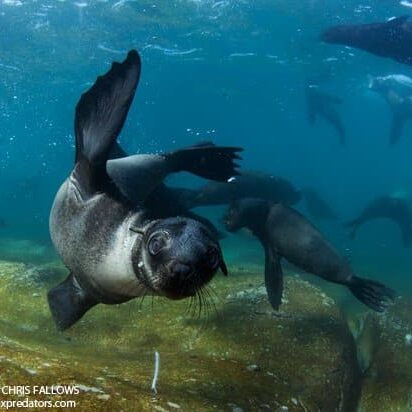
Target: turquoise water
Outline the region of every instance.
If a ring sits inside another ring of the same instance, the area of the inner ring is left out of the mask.
[[[135,101],[120,140],[129,152],[164,151],[208,139],[220,144],[237,145],[245,147],[243,168],[261,170],[285,177],[298,187],[314,186],[336,210],[342,220],[353,217],[375,196],[401,190],[410,191],[412,182],[410,170],[411,125],[407,125],[403,138],[397,146],[389,147],[386,140],[391,116],[383,99],[368,90],[368,75],[410,74],[411,68],[360,51],[323,44],[317,39],[322,28],[342,22],[365,22],[382,20],[409,11],[396,2],[380,1],[335,3],[330,1],[204,1],[147,1],[43,2],[3,1],[0,5],[1,30],[0,83],[1,182],[4,198],[0,211],[9,226],[1,231],[6,236],[30,237],[48,241],[47,221],[49,208],[56,189],[71,168],[73,155],[73,110],[79,96],[113,60],[121,60],[128,49],[137,48],[143,57],[142,79]],[[370,265],[378,277],[384,277],[381,267],[397,269],[388,277],[409,286],[408,271],[412,263],[410,250],[399,246],[397,228],[383,222],[374,222],[361,230],[355,243],[348,241],[339,223],[322,227],[340,249],[350,248],[354,260]],[[326,88],[343,99],[341,114],[347,130],[347,147],[339,147],[333,128],[320,120],[313,129],[307,124],[303,88],[305,78],[320,73],[330,73]]]
[[[408,6],[392,0],[347,1],[327,0],[147,0],[45,1],[0,0],[0,186],[2,190],[0,217],[6,225],[0,228],[0,259],[37,263],[56,258],[49,238],[48,217],[55,192],[72,169],[74,153],[74,108],[81,94],[92,85],[97,76],[107,71],[112,61],[122,61],[130,49],[138,50],[142,58],[142,73],[138,90],[119,141],[128,153],[159,153],[207,140],[217,144],[243,147],[241,167],[284,177],[298,188],[314,187],[338,214],[337,221],[312,220],[302,202],[297,205],[351,263],[358,276],[380,280],[408,298],[412,295],[412,249],[403,247],[398,229],[393,223],[383,220],[371,222],[360,229],[356,240],[350,240],[342,223],[354,217],[375,197],[402,191],[412,196],[411,148],[412,122],[407,124],[400,142],[389,147],[390,112],[385,100],[368,89],[369,77],[396,74],[412,75],[412,67],[354,49],[321,43],[318,36],[324,28],[336,24],[381,21],[410,12]],[[318,75],[326,77],[325,89],[344,100],[339,109],[346,129],[347,143],[341,146],[333,128],[321,119],[311,128],[307,120],[304,90],[305,79]],[[249,234],[227,235],[221,243],[229,265],[264,265],[264,257],[260,246]],[[170,178],[171,185],[196,187],[204,183],[201,179],[184,174]],[[225,207],[210,207],[197,210],[218,225]],[[24,241],[34,242],[40,250],[28,250],[33,246],[13,246]]]

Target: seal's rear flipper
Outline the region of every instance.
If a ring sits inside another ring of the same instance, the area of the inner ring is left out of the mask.
[[[274,310],[278,310],[281,303],[283,291],[283,274],[279,256],[272,251],[268,248],[265,248],[265,284],[268,296],[268,299],[271,305]]]
[[[76,164],[75,175],[84,190],[92,192],[104,189],[104,184],[108,179],[105,167],[111,149],[125,121],[128,111],[133,99],[140,75],[140,58],[136,50],[131,50],[123,63],[113,63],[111,68],[105,75],[98,77],[94,85],[85,93],[81,97],[76,107],[75,120],[76,150]]]
[[[353,295],[367,306],[374,310],[378,312],[383,312],[395,298],[396,294],[393,290],[378,282],[364,279],[354,276],[351,280],[351,282],[348,286]]]
[[[235,169],[239,166],[233,161],[241,157],[236,153],[244,149],[237,147],[231,147],[217,146],[212,143],[205,143],[203,144],[195,145],[172,152],[165,155],[167,161],[171,172],[177,172],[184,171],[189,172],[204,178],[219,181],[226,181],[231,177],[239,175],[239,172]]]
[[[90,296],[83,290],[71,273],[62,283],[52,289],[48,293],[48,299],[49,307],[58,330],[62,331],[68,328],[78,321],[91,307],[95,306],[98,302]]]

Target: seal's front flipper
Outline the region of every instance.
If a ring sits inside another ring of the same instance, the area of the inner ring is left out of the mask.
[[[241,158],[237,153],[244,149],[237,147],[231,147],[217,146],[212,143],[206,143],[188,147],[169,153],[165,155],[167,161],[170,168],[170,172],[177,172],[184,171],[189,172],[204,178],[219,181],[227,181],[229,178],[240,174],[236,169],[238,166],[234,161]]]
[[[391,145],[396,144],[399,140],[402,134],[404,127],[405,122],[406,120],[405,116],[400,113],[396,112],[394,112],[391,124],[390,135],[390,143]]]
[[[75,176],[81,185],[84,192],[94,192],[104,190],[108,179],[105,166],[111,149],[125,121],[128,111],[133,99],[140,75],[140,58],[136,50],[131,50],[123,63],[113,63],[111,68],[105,75],[98,77],[94,85],[82,95],[76,107],[75,120],[76,150],[76,163]]]
[[[231,177],[239,174],[234,160],[241,158],[236,154],[243,149],[234,147],[221,147],[208,143],[202,145],[194,146],[175,151],[167,154],[157,155],[152,154],[144,155],[134,155],[116,159],[109,160],[107,163],[107,172],[111,179],[120,190],[123,195],[133,204],[144,201],[159,187],[168,174],[183,171],[191,172],[205,178],[225,181]]]
[[[355,276],[351,278],[351,282],[347,285],[354,296],[362,302],[367,306],[374,310],[378,312],[383,312],[395,298],[396,294],[393,290],[378,282],[370,280],[364,279]]]
[[[274,310],[278,310],[281,303],[283,291],[283,274],[279,256],[274,252],[268,248],[265,248],[265,284],[268,296],[269,301]]]
[[[62,331],[68,328],[78,321],[91,307],[95,306],[98,302],[84,291],[78,283],[73,275],[71,273],[64,281],[52,289],[48,293],[48,299],[49,307],[58,330]]]

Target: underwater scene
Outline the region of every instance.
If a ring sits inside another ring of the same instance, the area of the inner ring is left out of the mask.
[[[412,17],[412,1],[401,0],[0,0],[0,281],[0,410],[147,411],[412,412]]]

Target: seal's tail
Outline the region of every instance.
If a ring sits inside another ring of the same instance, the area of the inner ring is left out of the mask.
[[[351,281],[351,283],[348,287],[354,296],[367,306],[374,310],[378,312],[382,312],[387,309],[390,303],[392,303],[396,296],[396,294],[393,290],[378,282],[361,278],[354,276]]]

